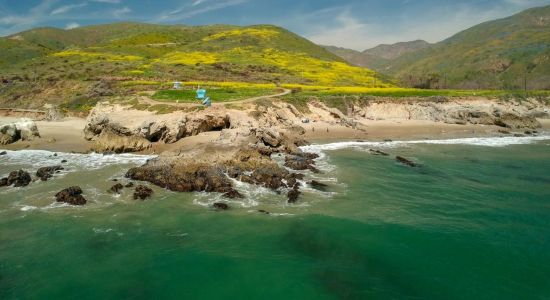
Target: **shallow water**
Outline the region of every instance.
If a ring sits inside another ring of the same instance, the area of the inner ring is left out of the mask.
[[[331,185],[325,193],[307,188],[298,205],[287,206],[284,195],[238,183],[237,188],[248,195],[245,201],[230,203],[232,210],[217,213],[207,207],[220,199],[219,195],[202,193],[178,194],[156,188],[154,199],[134,202],[128,189],[118,198],[106,192],[115,177],[124,183],[123,174],[129,167],[143,163],[148,157],[131,156],[88,156],[31,152],[11,152],[0,160],[0,176],[18,168],[32,170],[67,158],[67,169],[49,182],[35,182],[25,189],[0,188],[0,299],[56,299],[60,298],[109,299],[191,298],[196,299],[240,298],[299,299],[548,299],[550,294],[550,142],[548,138],[530,139],[513,138],[430,142],[363,143],[315,145],[306,149],[324,154],[318,163],[324,175],[307,174]],[[89,202],[86,207],[70,207],[54,204],[53,194],[69,185],[81,185]],[[366,149],[374,148],[411,158],[420,164],[418,169],[397,164],[392,157],[371,156]],[[270,211],[270,215],[258,213],[258,208]]]

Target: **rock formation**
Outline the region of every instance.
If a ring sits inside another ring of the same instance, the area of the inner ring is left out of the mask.
[[[35,122],[29,119],[22,119],[18,122],[0,125],[0,145],[5,145],[10,144],[16,142],[20,140],[25,141],[31,141],[36,138],[39,138],[40,136],[37,126]]]
[[[43,181],[46,181],[53,176],[54,173],[58,171],[63,170],[63,167],[59,166],[52,166],[48,167],[43,167],[38,169],[35,175]]]
[[[57,203],[58,202],[62,202],[67,203],[73,205],[84,205],[88,202],[86,200],[82,195],[82,190],[81,188],[77,186],[73,186],[63,190],[59,192],[55,195]]]

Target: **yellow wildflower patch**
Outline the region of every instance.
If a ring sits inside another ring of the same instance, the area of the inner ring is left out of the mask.
[[[226,31],[211,35],[202,39],[205,42],[221,39],[224,38],[228,38],[240,36],[248,36],[263,39],[269,39],[278,35],[280,35],[278,31],[271,29],[244,28],[246,29],[238,29]]]
[[[110,61],[136,61],[144,59],[140,56],[128,55],[120,55],[109,53],[102,53],[90,52],[78,50],[64,50],[66,51],[59,52],[52,54],[52,56],[59,57],[63,57],[78,56],[83,58],[94,59],[104,59]]]
[[[183,64],[187,65],[204,64],[212,64],[218,62],[218,55],[213,53],[205,52],[171,52],[163,57],[160,61],[166,64]]]

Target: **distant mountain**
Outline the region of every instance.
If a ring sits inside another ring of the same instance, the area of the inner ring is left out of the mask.
[[[461,32],[448,39],[427,48],[401,56],[385,67],[385,72],[397,78],[404,84],[410,86],[431,87],[505,89],[524,89],[526,81],[528,89],[550,89],[550,6],[546,6],[527,10],[507,18],[483,23]]]
[[[364,54],[370,55],[383,58],[387,60],[392,60],[396,59],[405,54],[413,52],[429,47],[431,44],[423,40],[414,40],[416,41],[405,42],[401,42],[389,45],[385,44],[382,44],[373,48],[363,51]]]
[[[400,57],[405,54],[413,52],[429,47],[431,44],[422,40],[415,40],[417,41],[405,42],[401,42],[389,45],[385,44],[382,44],[370,49],[368,49],[362,52],[354,50],[332,46],[324,46],[324,48],[354,65],[375,70],[379,72],[384,72],[388,65],[390,65],[392,61]]]
[[[328,50],[356,65],[368,67],[397,79],[404,86],[440,88],[503,89],[524,89],[526,80],[528,89],[550,89],[550,6],[529,9],[513,16],[480,24],[457,34],[448,39],[432,45],[419,41],[389,45],[381,45],[363,52],[327,47]]]

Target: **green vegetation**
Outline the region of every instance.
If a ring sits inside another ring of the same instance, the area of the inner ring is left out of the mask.
[[[241,100],[265,95],[269,95],[277,93],[277,91],[270,89],[242,88],[238,89],[228,88],[207,88],[207,95],[213,102],[225,102]],[[196,99],[196,92],[191,89],[185,89],[181,90],[162,90],[155,93],[152,98],[161,101],[169,102],[192,103],[200,104],[200,101]]]
[[[366,51],[362,53],[347,49],[329,48],[328,49],[351,62],[368,67],[398,79],[399,85],[404,86],[424,88],[489,89],[515,90],[528,89],[550,89],[550,21],[550,6],[530,9],[510,17],[480,24],[457,34],[448,39],[428,47],[418,47],[414,50],[411,43],[408,47],[413,51],[402,55],[390,57],[383,55],[396,50],[397,44],[389,49],[377,49],[383,51]]]

